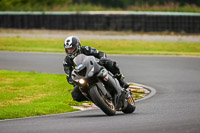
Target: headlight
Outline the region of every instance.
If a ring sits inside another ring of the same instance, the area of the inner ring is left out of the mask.
[[[85,80],[84,79],[80,79],[79,82],[80,84],[84,84],[85,82]]]

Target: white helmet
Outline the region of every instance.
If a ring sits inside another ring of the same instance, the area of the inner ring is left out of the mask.
[[[67,37],[64,42],[64,45],[65,51],[68,57],[72,58],[72,59],[76,57],[80,51],[80,48],[81,44],[79,39],[77,38],[79,37],[73,36],[69,36],[71,37]]]

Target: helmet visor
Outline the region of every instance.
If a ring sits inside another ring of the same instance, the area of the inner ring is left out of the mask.
[[[70,54],[74,53],[75,49],[75,47],[71,47],[73,48],[65,48],[65,52],[69,54]]]

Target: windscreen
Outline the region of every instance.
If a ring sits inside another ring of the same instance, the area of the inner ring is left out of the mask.
[[[74,61],[73,59],[75,65],[77,66],[81,64],[82,64],[82,63],[87,56],[83,54],[79,54],[75,59],[74,57]]]

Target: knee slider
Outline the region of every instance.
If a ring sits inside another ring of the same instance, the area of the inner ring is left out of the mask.
[[[73,100],[77,101],[77,97],[78,97],[77,93],[76,93],[72,91],[71,93]]]

